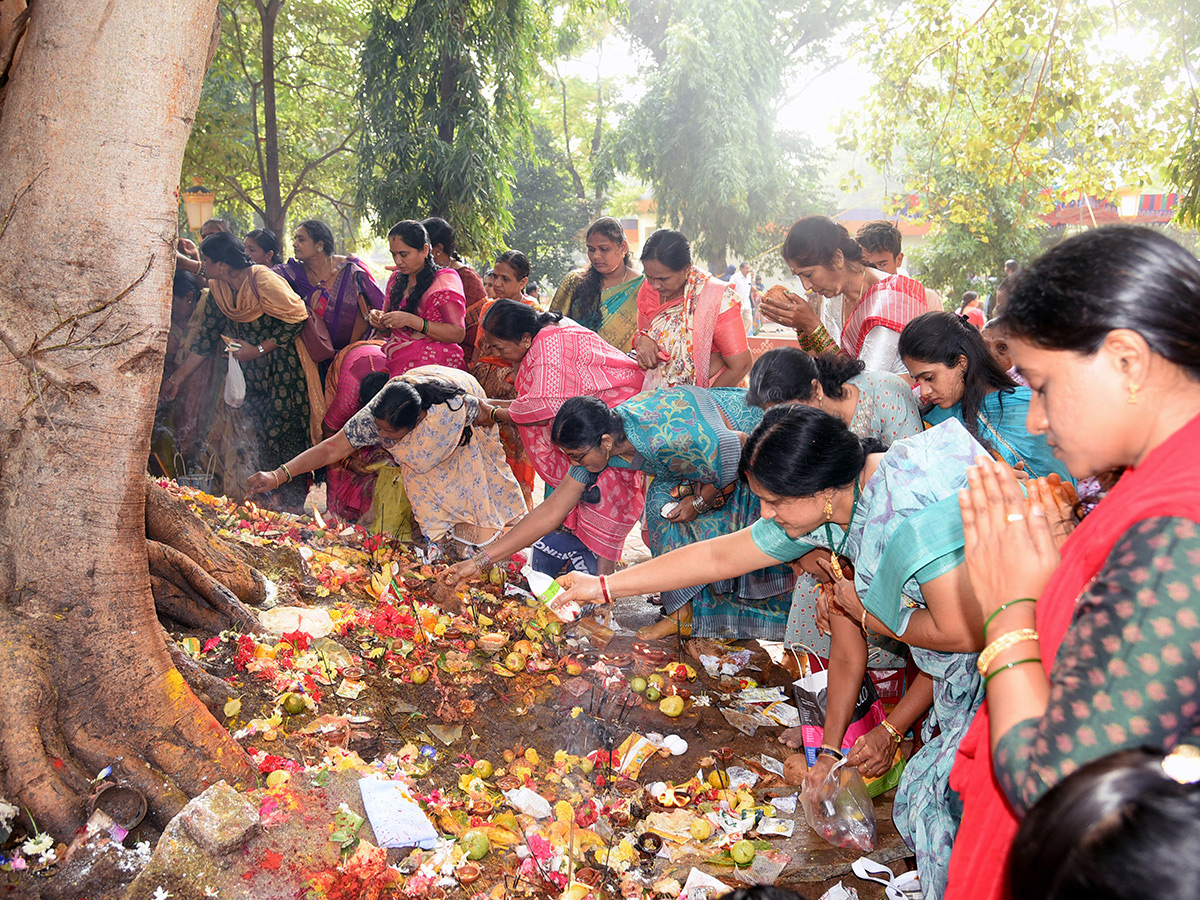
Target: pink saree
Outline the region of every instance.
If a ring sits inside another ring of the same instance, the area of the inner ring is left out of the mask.
[[[547,484],[556,487],[565,476],[571,464],[563,452],[552,443],[550,423],[566,399],[577,396],[596,396],[611,408],[640,391],[644,376],[636,362],[590,330],[571,323],[544,327],[538,332],[515,375],[516,400],[508,407],[532,463]],[[630,531],[641,515],[645,494],[644,476],[637,471],[608,467],[598,480],[601,497],[598,503],[579,503],[564,522],[589,549],[606,559],[618,559]]]
[[[416,367],[426,365],[441,365],[466,370],[462,344],[441,342],[419,332],[402,329],[391,333],[384,346],[388,371],[394,378]],[[449,323],[465,328],[465,296],[462,281],[457,271],[448,267],[440,270],[418,303],[416,315],[435,323]],[[386,311],[393,310],[391,289],[396,276],[394,272],[388,284]]]
[[[359,387],[366,374],[375,371],[387,371],[381,341],[363,341],[350,344],[335,356],[326,377],[325,392],[327,410],[322,424],[326,433],[337,433],[359,409]],[[326,468],[328,510],[336,517],[347,522],[356,523],[370,510],[374,496],[375,474],[360,475],[349,469],[337,465]],[[365,465],[387,458],[380,446],[356,449],[351,458]]]

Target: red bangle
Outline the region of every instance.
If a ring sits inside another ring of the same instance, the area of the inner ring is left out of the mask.
[[[636,350],[636,342],[639,336],[643,336],[650,337],[647,331],[639,330],[635,331],[631,339],[631,349]]]
[[[599,578],[599,582],[603,598],[607,604],[611,605],[612,600],[607,587],[606,576],[602,575]]]

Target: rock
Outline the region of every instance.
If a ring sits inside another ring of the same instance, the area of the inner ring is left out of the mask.
[[[211,856],[223,856],[242,846],[259,831],[260,824],[258,808],[223,781],[208,789],[188,803],[178,816],[187,835]]]
[[[84,897],[94,900],[118,900],[150,858],[150,851],[126,848],[105,834],[96,834],[80,844],[71,859],[52,869],[52,876],[44,882],[40,890],[41,900],[77,900]]]

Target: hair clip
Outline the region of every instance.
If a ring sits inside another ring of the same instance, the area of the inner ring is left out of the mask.
[[[1187,744],[1180,744],[1163,759],[1161,764],[1164,772],[1168,777],[1180,784],[1194,784],[1200,781],[1200,748]]]

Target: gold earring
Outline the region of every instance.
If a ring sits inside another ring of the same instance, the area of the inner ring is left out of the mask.
[[[1131,405],[1136,405],[1138,402],[1137,394],[1140,386],[1131,383],[1129,386],[1129,392],[1127,400],[1127,403]]]
[[[827,496],[824,511],[825,517],[827,521],[831,520],[833,513],[833,508],[831,496]]]

